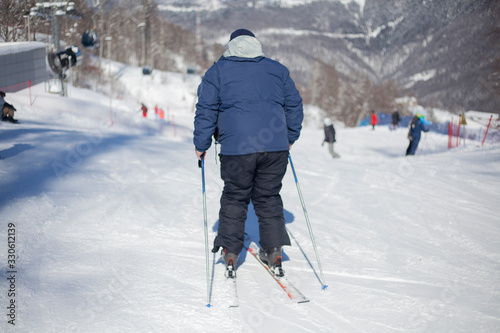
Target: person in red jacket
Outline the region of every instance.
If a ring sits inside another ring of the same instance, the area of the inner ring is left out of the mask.
[[[155,112],[155,119],[157,120],[159,119],[160,111],[160,109],[159,108],[156,104],[154,108]]]
[[[142,103],[141,108],[141,109],[143,113],[143,117],[145,117],[146,119],[147,115],[148,109],[144,104],[145,103]]]
[[[372,128],[374,131],[376,124],[377,126],[378,120],[378,119],[377,115],[374,110],[372,110],[371,117],[371,122]]]

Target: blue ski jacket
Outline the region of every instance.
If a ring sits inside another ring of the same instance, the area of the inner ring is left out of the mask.
[[[302,127],[303,113],[302,99],[291,78],[287,68],[278,62],[262,56],[250,57],[226,56],[227,52],[206,72],[198,89],[198,100],[194,124],[194,137],[193,141],[196,149],[201,152],[205,151],[211,146],[212,137],[217,127],[222,155],[243,155],[261,152],[284,151],[298,139]]]
[[[419,118],[415,118],[410,124],[410,131],[409,129],[410,134],[414,141],[415,140],[419,140],[421,136],[421,132],[424,131],[424,132],[428,132],[428,131],[427,127],[426,129],[422,122]]]

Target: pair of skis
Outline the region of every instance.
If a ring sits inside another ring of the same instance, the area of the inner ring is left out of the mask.
[[[297,303],[303,303],[311,301],[301,292],[284,276],[280,276],[275,274],[259,257],[259,252],[260,250],[257,244],[252,241],[249,246],[245,245],[245,247],[250,254],[261,264],[287,295],[291,300]],[[236,274],[232,274],[232,276],[227,276],[227,280],[226,282],[230,291],[230,298],[228,302],[229,307],[239,307],[239,300],[238,296],[236,278]]]
[[[290,299],[299,303],[308,302],[309,300],[291,283],[283,276],[278,276],[274,274],[268,266],[261,261],[258,255],[259,249],[255,243],[251,243],[246,249],[252,254],[276,281],[282,289],[286,292]],[[197,162],[202,171],[202,190],[203,202],[204,222],[205,244],[207,292],[207,307],[211,307],[210,300],[210,289],[209,266],[208,228],[207,221],[206,196],[205,187],[204,162],[204,156]],[[293,173],[297,189],[300,199],[314,250],[318,264],[321,278],[322,289],[324,290],[328,287],[324,282],[324,278],[320,260],[310,222],[300,188],[297,176],[292,161],[291,155],[288,156]],[[236,284],[236,275],[233,276],[229,282],[233,290],[232,294],[234,299],[233,306],[239,306]]]

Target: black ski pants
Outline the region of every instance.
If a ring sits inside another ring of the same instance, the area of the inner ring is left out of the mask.
[[[221,205],[219,216],[218,234],[214,242],[213,252],[217,252],[220,247],[224,247],[229,252],[239,254],[243,247],[245,226],[249,202],[252,201],[259,224],[260,244],[262,248],[287,245],[291,245],[289,237],[286,231],[283,210],[283,203],[279,193],[282,186],[282,182],[288,163],[289,151],[281,151],[277,152],[266,152],[244,155],[221,155],[221,177],[225,183],[221,199]]]

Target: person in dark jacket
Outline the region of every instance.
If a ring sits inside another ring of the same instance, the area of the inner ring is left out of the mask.
[[[278,268],[281,273],[281,246],[291,245],[285,226],[282,200],[279,193],[288,162],[289,150],[298,138],[302,127],[303,113],[302,99],[287,68],[278,62],[266,57],[262,51],[262,46],[253,33],[246,29],[238,29],[231,34],[228,48],[220,59],[207,70],[198,89],[198,99],[194,123],[194,147],[198,159],[203,159],[212,142],[212,136],[217,128],[218,140],[220,144],[221,178],[225,181],[220,203],[218,234],[214,241],[213,253],[223,247],[223,258],[228,270],[235,270],[238,256],[243,247],[245,224],[249,202],[252,201],[259,223],[260,244],[263,249],[261,257],[272,268]]]
[[[338,158],[341,156],[335,152],[334,153],[333,144],[336,140],[335,135],[336,135],[334,127],[332,122],[329,118],[325,118],[324,121],[324,131],[325,135],[324,142],[327,142],[329,150],[330,153],[333,158]]]
[[[400,114],[399,113],[397,109],[395,108],[393,111],[392,116],[392,120],[391,129],[393,130],[397,129],[401,120]]]
[[[429,131],[425,127],[420,119],[422,117],[421,115],[417,113],[413,118],[409,125],[409,128],[408,137],[410,141],[409,145],[406,152],[406,155],[415,155],[421,136],[421,132],[424,131],[424,132],[428,132]]]
[[[8,121],[14,123],[18,123],[18,122],[14,117],[14,113],[17,109],[12,105],[8,103],[4,100],[5,95],[6,96],[5,92],[1,91],[0,92],[0,108],[2,115],[2,121]]]

